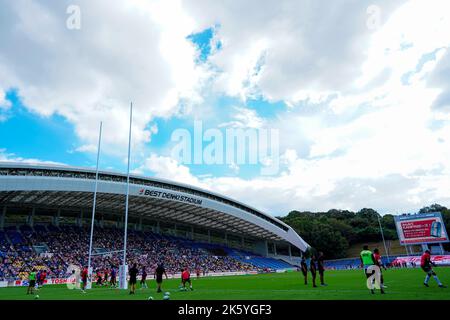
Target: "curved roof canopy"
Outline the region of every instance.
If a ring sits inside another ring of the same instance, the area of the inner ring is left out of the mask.
[[[248,237],[273,241],[285,241],[304,251],[308,248],[308,244],[289,226],[277,219],[242,203],[221,195],[195,187],[173,182],[167,180],[134,175],[130,175],[129,215],[143,217],[163,221],[167,221],[223,231]],[[51,165],[33,165],[29,164],[4,162],[0,164],[0,205],[35,207],[54,209],[83,209],[92,208],[95,174],[93,169]],[[126,189],[126,175],[118,173],[100,171],[99,176],[96,211],[124,214]]]

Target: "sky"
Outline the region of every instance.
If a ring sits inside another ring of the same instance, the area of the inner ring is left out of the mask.
[[[134,102],[130,169],[133,173],[162,178],[193,185],[229,196],[276,216],[282,216],[293,210],[325,211],[332,208],[354,210],[370,207],[382,213],[416,212],[421,207],[435,203],[450,207],[450,1],[403,1],[247,0],[243,1],[173,0],[69,0],[0,0],[0,161],[60,164],[95,168],[99,125],[103,121],[100,169],[126,172],[130,102]],[[248,133],[247,144],[236,145],[228,132]]]

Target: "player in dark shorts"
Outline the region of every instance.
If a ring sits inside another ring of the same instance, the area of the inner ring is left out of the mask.
[[[146,288],[148,288],[146,281],[147,275],[147,273],[144,265],[142,268],[142,274],[140,282],[141,288],[141,289]]]
[[[157,291],[158,293],[162,292],[161,287],[163,279],[163,275],[165,275],[166,279],[168,279],[168,277],[163,265],[161,264],[159,264],[155,270],[154,275],[157,285]]]
[[[317,269],[316,264],[316,258],[313,254],[311,257],[310,264],[310,271],[312,276],[313,286],[313,287],[317,287],[316,282],[316,273]]]
[[[86,265],[81,272],[81,276],[82,284],[81,291],[82,293],[86,293],[87,282],[88,278],[88,269]]]
[[[182,282],[183,288],[186,288],[186,283],[189,283],[189,288],[190,286],[191,291],[193,291],[192,283],[190,278],[190,274],[187,267],[182,272],[181,276],[182,278]]]
[[[137,277],[138,271],[136,263],[134,263],[132,267],[132,268],[129,269],[129,273],[130,279],[129,277],[130,293],[128,294],[135,294],[136,285],[137,281]]]
[[[317,260],[319,274],[320,278],[321,286],[327,286],[324,281],[324,274],[325,270],[324,263],[324,256],[323,252],[319,252],[319,256]]]
[[[40,282],[41,288],[44,284],[47,276],[47,271],[45,269],[43,270],[42,271],[40,278]]]
[[[300,268],[304,278],[304,284],[307,285],[307,279],[308,269],[305,257],[303,255],[301,260],[300,267]]]
[[[116,287],[117,283],[116,285],[116,271],[114,267],[111,267],[110,284],[111,287]]]
[[[382,267],[385,270],[387,270],[386,266],[384,265],[378,248],[375,248],[373,252],[373,258],[374,264],[380,268],[380,284],[384,290],[385,289],[387,288],[384,284],[384,279],[383,274],[381,271]]]
[[[108,280],[109,270],[106,268],[104,270],[104,277],[103,283],[106,287]]]
[[[34,294],[34,292],[36,284],[36,273],[34,269],[32,269],[28,276],[29,285],[28,286],[27,290],[27,294]]]
[[[96,275],[97,278],[96,285],[101,286],[102,284],[102,275],[100,270],[98,268]]]
[[[36,281],[37,287],[36,285],[36,290],[39,290],[41,277],[41,270],[38,270],[36,274]]]
[[[432,266],[436,266],[435,265],[431,260],[431,255],[429,250],[426,250],[422,256],[421,257],[421,267],[423,271],[427,274],[424,283],[425,287],[429,287],[428,282],[431,276],[434,278],[440,288],[446,288],[446,286],[442,284],[436,274],[432,268]]]

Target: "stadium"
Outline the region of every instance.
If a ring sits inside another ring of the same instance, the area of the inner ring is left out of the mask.
[[[206,190],[161,179],[130,175],[127,259],[127,265],[136,264],[148,271],[148,284],[133,299],[147,299],[149,292],[154,293],[153,271],[158,264],[164,264],[169,278],[166,287],[173,292],[171,298],[178,299],[370,299],[359,272],[359,258],[326,262],[329,281],[333,286],[316,289],[303,286],[302,276],[296,271],[309,246],[291,227],[281,221],[242,203]],[[23,288],[29,285],[28,278],[31,270],[45,271],[46,276],[39,294],[44,299],[131,299],[125,291],[108,285],[108,273],[122,265],[124,222],[127,176],[119,173],[99,171],[93,237],[92,266],[92,288],[87,295],[80,295],[78,290],[68,290],[67,284],[71,282],[71,267],[81,268],[87,264],[96,172],[92,169],[50,165],[35,165],[20,163],[1,163],[0,168],[0,202],[1,206],[0,227],[0,299],[27,299]],[[400,279],[399,286],[387,299],[409,298],[414,299],[448,299],[449,295],[442,292],[427,293],[416,287],[413,278],[421,278],[421,269],[400,267],[389,271],[390,276]],[[195,292],[179,292],[180,272],[186,268],[193,273]],[[448,267],[439,271],[448,277]]]
[[[188,247],[189,254],[198,256],[196,263],[188,266],[194,270],[201,269],[203,273],[220,272],[250,272],[260,270],[290,269],[308,245],[293,229],[279,220],[234,200],[200,189],[159,179],[130,176],[128,230],[131,242],[128,258],[132,260],[151,254],[150,248],[139,246],[133,247],[133,242],[156,241],[173,241],[175,252]],[[69,235],[78,238],[81,234],[85,240],[90,228],[94,189],[95,170],[69,167],[33,165],[7,163],[0,166],[0,192],[2,211],[0,222],[2,255],[7,256],[8,244],[24,257],[18,268],[3,266],[0,275],[2,281],[23,280],[20,275],[26,273],[31,266],[26,264],[27,258],[36,255],[32,261],[41,260],[38,256],[53,260],[54,248],[63,244],[45,240],[51,235],[53,239]],[[99,172],[94,237],[94,270],[105,267],[105,258],[110,265],[120,265],[118,259],[121,247],[121,237],[125,207],[126,175],[108,172]],[[49,276],[64,278],[64,272],[70,264],[82,265],[86,264],[87,243],[77,242],[69,249],[83,254],[71,260],[66,256],[61,258],[55,269],[43,262],[41,267],[49,270]],[[183,265],[169,265],[169,273],[177,273]],[[101,242],[109,237],[116,237],[113,241]],[[213,256],[218,260],[207,263]],[[158,251],[162,248],[151,247]],[[148,261],[158,260],[154,257]],[[102,264],[96,266],[95,261]]]

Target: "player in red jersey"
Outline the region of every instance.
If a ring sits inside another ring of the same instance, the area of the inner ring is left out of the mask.
[[[81,276],[82,284],[81,291],[82,293],[86,293],[87,282],[88,278],[88,269],[86,265],[81,272]]]
[[[192,283],[190,278],[190,274],[187,267],[186,267],[182,273],[181,278],[182,276],[182,282],[183,288],[186,288],[186,283],[189,283],[191,291],[193,290]]]
[[[431,276],[434,278],[440,288],[447,288],[440,281],[435,272],[433,271],[432,266],[436,266],[435,265],[431,260],[431,255],[429,250],[426,250],[422,256],[421,257],[421,267],[426,274],[427,274],[425,278],[424,285],[427,287],[429,287],[428,283]]]
[[[45,269],[43,270],[42,271],[40,275],[40,283],[41,287],[43,286],[47,276],[47,273]]]
[[[381,271],[382,267],[385,271],[386,269],[386,268],[382,261],[382,257],[381,256],[378,248],[374,249],[372,257],[375,265],[379,267],[380,269],[381,274],[380,277],[380,284],[383,289],[387,288],[388,287],[384,285],[384,279],[383,274]]]

